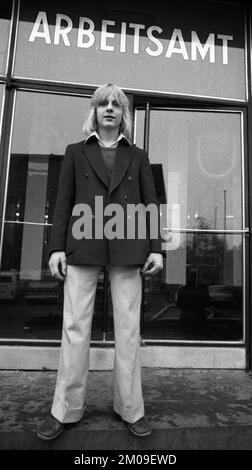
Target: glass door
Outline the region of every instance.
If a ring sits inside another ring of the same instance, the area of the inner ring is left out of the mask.
[[[0,304],[0,338],[8,340],[59,340],[61,336],[63,296],[63,284],[50,275],[48,264],[48,245],[61,165],[67,144],[82,140],[82,126],[89,109],[89,97],[40,92],[18,91],[16,95],[10,153],[8,157],[8,177],[6,183],[4,220],[1,243]],[[103,273],[101,273],[97,291],[92,334],[92,339],[102,339],[103,291]]]
[[[138,146],[147,148],[152,166],[162,217],[163,252],[165,256],[165,265],[162,273],[145,282],[143,310],[143,337],[149,340],[231,342],[244,342],[244,295],[245,287],[244,244],[246,231],[244,218],[243,131],[243,117],[240,111],[157,108],[151,107],[146,109],[136,109],[135,132],[135,141]]]

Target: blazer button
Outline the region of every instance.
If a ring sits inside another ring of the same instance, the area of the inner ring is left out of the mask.
[[[127,199],[129,197],[126,195],[124,195],[124,199]]]
[[[133,179],[132,176],[128,176],[128,180],[131,181]]]
[[[89,175],[88,171],[87,173],[86,171],[85,176],[88,177]]]

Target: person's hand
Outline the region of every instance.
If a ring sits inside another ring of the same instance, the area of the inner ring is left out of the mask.
[[[150,254],[147,259],[141,272],[145,275],[153,275],[163,269],[163,258],[161,254],[159,253],[150,253]]]
[[[64,280],[64,276],[65,277],[67,272],[66,261],[66,256],[64,251],[54,251],[50,257],[49,262],[49,266],[52,276],[60,280]]]

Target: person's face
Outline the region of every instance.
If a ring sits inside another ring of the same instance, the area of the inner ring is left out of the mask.
[[[119,133],[119,128],[121,123],[123,110],[121,105],[120,105],[111,93],[104,101],[99,104],[96,110],[98,129],[109,130],[117,130]]]

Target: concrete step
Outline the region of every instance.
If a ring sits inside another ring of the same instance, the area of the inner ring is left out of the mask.
[[[51,371],[0,371],[0,398],[1,402],[0,419],[0,450],[7,450],[162,450],[188,450],[192,449],[219,450],[252,450],[252,375],[242,370],[203,370],[142,368],[142,379],[146,413],[153,431],[152,435],[145,438],[138,438],[130,434],[124,423],[116,417],[112,409],[112,371],[90,371],[87,395],[88,406],[84,418],[78,423],[67,427],[63,434],[53,441],[47,442],[39,440],[35,435],[37,426],[45,419],[50,412],[56,378],[56,373]]]

